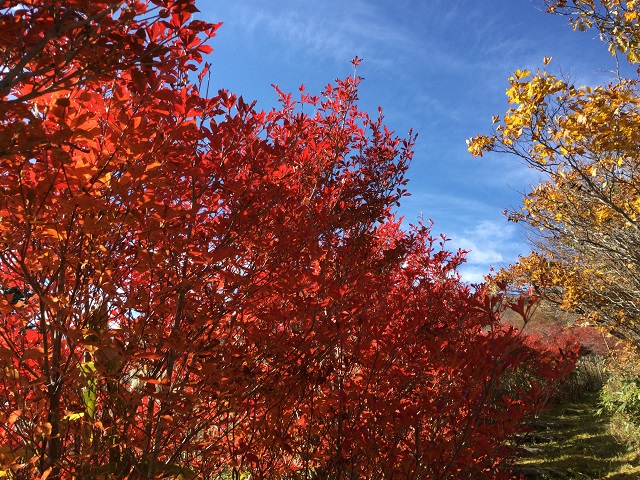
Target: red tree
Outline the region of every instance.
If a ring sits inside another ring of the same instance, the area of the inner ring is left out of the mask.
[[[509,398],[488,400],[502,373],[522,361],[514,353],[518,338],[500,328],[492,305],[485,306],[454,273],[462,257],[435,250],[427,228],[404,233],[390,213],[402,196],[413,138],[399,139],[356,106],[358,78],[349,78],[325,89],[322,99],[303,93],[300,102],[281,92],[281,108],[264,113],[224,90],[207,99],[189,79],[217,26],[191,19],[192,0],[147,2],[5,1],[0,4],[0,40],[4,66],[0,76],[0,280],[5,297],[0,302],[0,461],[9,478],[211,478],[224,473],[252,472],[255,478],[282,478],[290,474],[310,478],[442,478],[493,472],[503,455],[501,445],[522,413],[533,407]]]

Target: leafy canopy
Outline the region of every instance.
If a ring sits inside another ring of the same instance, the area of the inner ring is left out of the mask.
[[[477,157],[488,151],[506,152],[517,156],[542,174],[543,180],[524,196],[522,210],[509,213],[509,219],[532,227],[535,252],[499,275],[520,285],[527,283],[547,287],[546,294],[568,308],[594,318],[624,335],[637,339],[640,333],[640,312],[637,300],[640,289],[640,165],[638,161],[640,112],[638,78],[618,78],[607,85],[578,87],[568,80],[546,72],[516,71],[509,80],[508,98],[513,107],[500,119],[496,117],[493,135],[478,135],[469,142],[469,150]],[[622,52],[627,61],[637,64],[640,38],[637,22],[640,5],[633,1],[600,1],[548,2],[549,11],[568,15],[577,29],[592,27],[599,29],[603,39],[613,44],[612,53]]]

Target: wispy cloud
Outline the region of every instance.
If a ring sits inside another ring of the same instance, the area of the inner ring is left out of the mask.
[[[451,246],[469,251],[466,258],[467,262],[460,270],[464,280],[474,283],[480,282],[485,275],[489,273],[490,267],[500,268],[506,266],[514,261],[523,248],[518,237],[518,230],[515,225],[497,221],[482,220],[472,226],[451,234]]]
[[[380,53],[380,44],[393,44],[400,48],[407,42],[407,37],[403,30],[383,21],[384,17],[376,11],[376,6],[360,1],[342,3],[339,7],[321,2],[306,3],[300,2],[284,2],[280,5],[271,4],[260,7],[254,4],[238,2],[234,5],[230,15],[229,28],[241,28],[247,34],[263,41],[269,40],[275,45],[283,46],[287,49],[279,53],[301,60],[307,55],[342,62],[351,58],[355,55],[366,56],[368,61],[389,64],[390,60]],[[336,8],[342,11],[336,13]]]
[[[483,220],[478,223],[452,236],[452,242],[461,248],[470,252],[468,256],[468,263],[473,264],[496,264],[504,261],[505,244],[513,242],[516,230],[514,225],[502,222]]]
[[[446,246],[451,252],[460,249],[467,251],[466,263],[461,267],[460,271],[464,280],[473,283],[479,283],[492,267],[498,268],[505,267],[516,260],[519,254],[523,253],[522,232],[517,225],[510,223],[493,208],[482,201],[462,198],[455,196],[422,194],[416,204],[421,204],[436,213],[435,217],[423,212],[425,219],[434,219],[434,233],[444,232],[449,241]],[[407,213],[406,219],[411,223],[418,216]]]

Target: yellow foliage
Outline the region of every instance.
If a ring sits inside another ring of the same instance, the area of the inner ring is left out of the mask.
[[[544,71],[517,70],[509,79],[508,100],[512,106],[500,121],[494,116],[493,135],[478,135],[468,141],[469,151],[476,157],[490,151],[512,153],[548,178],[524,196],[522,210],[509,213],[509,220],[525,223],[541,233],[532,242],[537,251],[491,277],[492,282],[505,282],[517,289],[534,285],[566,308],[598,320],[625,333],[640,342],[640,303],[636,299],[640,298],[640,211],[640,90],[636,79],[620,79],[612,84],[593,87],[578,86]],[[549,11],[572,15],[576,29],[596,28],[632,63],[640,61],[640,3],[627,0],[577,0],[570,2],[548,0]]]

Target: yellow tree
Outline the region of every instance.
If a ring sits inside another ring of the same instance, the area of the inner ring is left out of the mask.
[[[518,70],[509,78],[508,99],[512,106],[502,118],[495,117],[492,135],[479,135],[469,141],[469,151],[476,157],[492,151],[514,154],[541,173],[543,180],[524,196],[522,209],[509,214],[510,220],[524,223],[537,233],[533,238],[535,252],[499,274],[500,280],[508,280],[517,286],[525,283],[544,286],[547,297],[562,303],[564,307],[592,317],[631,338],[640,339],[640,92],[637,78],[622,78],[603,86],[577,86],[567,79],[539,70],[535,72]],[[547,1],[548,12],[569,15],[575,29],[598,28],[602,39],[608,42],[612,53],[633,64],[640,62],[640,29],[638,22],[640,3],[631,0],[575,1],[570,6],[564,1]],[[544,59],[545,68],[551,59]]]

